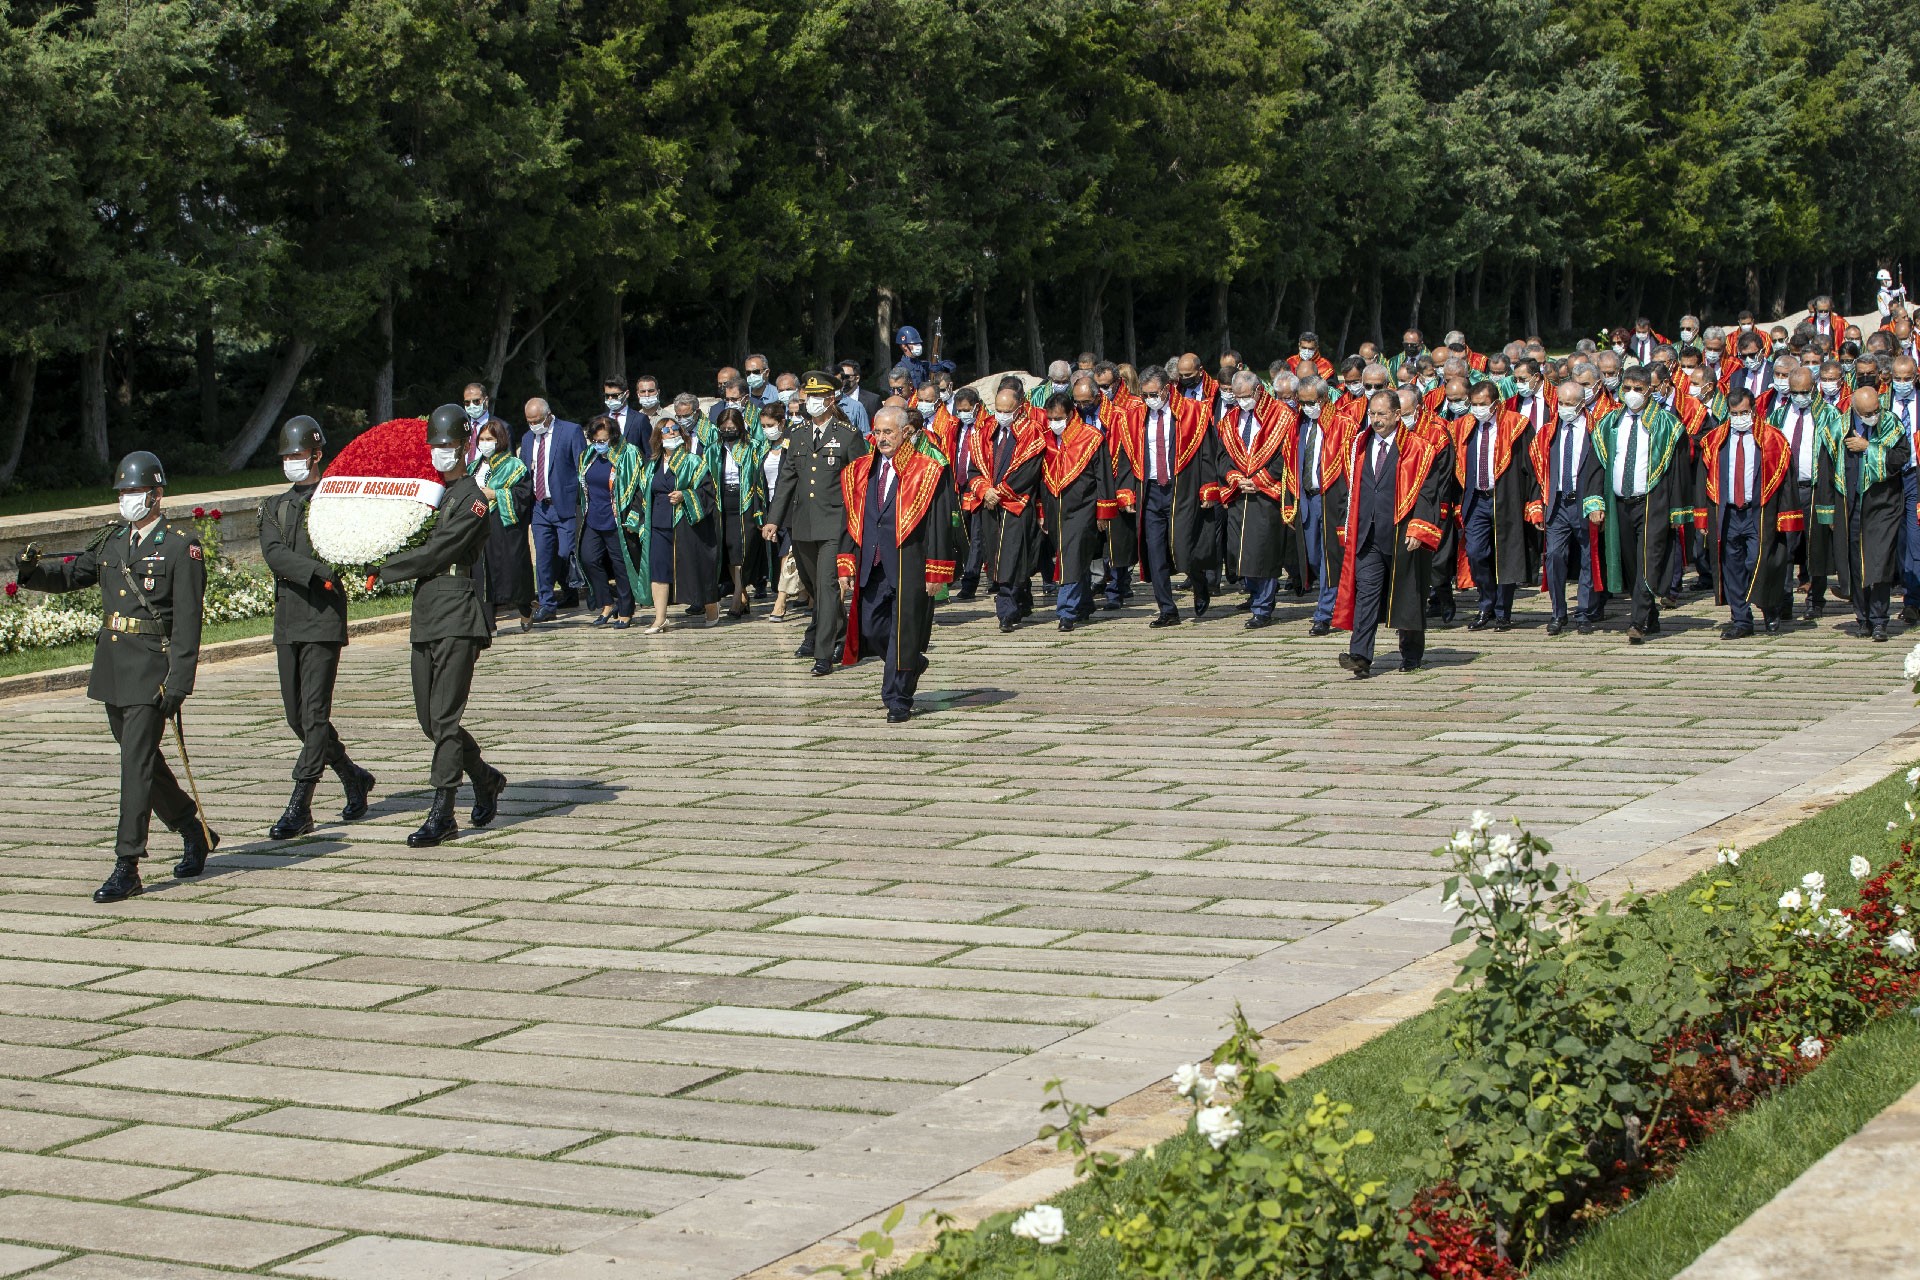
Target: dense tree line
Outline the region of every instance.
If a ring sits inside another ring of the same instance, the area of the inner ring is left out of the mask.
[[[1855,311],[1871,306],[1871,273],[1920,243],[1920,28],[1909,0],[119,0],[112,4],[0,0],[0,345],[10,362],[0,480],[97,477],[104,459],[135,441],[167,441],[182,468],[238,467],[256,456],[273,423],[298,408],[341,428],[446,401],[470,375],[496,388],[503,404],[548,389],[563,407],[590,405],[604,372],[649,373],[705,391],[716,363],[762,349],[782,368],[853,354],[877,364],[892,325],[938,321],[965,374],[1087,349],[1135,360],[1227,342],[1264,354],[1311,327],[1334,349],[1418,323],[1490,341],[1523,331],[1564,335],[1645,312],[1668,331],[1681,310],[1778,312],[1824,290]]]

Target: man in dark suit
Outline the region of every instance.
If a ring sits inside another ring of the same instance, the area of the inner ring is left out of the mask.
[[[627,443],[634,444],[644,458],[650,455],[650,419],[647,413],[634,407],[628,400],[623,380],[617,377],[609,377],[603,381],[603,403],[607,416],[614,422],[618,436]]]
[[[482,428],[492,422],[501,422],[504,428],[505,423],[492,413],[490,393],[484,383],[472,382],[465,386],[462,393],[462,406],[469,421],[471,429],[465,461],[471,463],[475,460],[477,444]]]
[[[203,549],[193,531],[170,528],[160,517],[166,479],[162,463],[152,452],[140,451],[126,455],[114,472],[122,520],[105,525],[80,553],[43,559],[31,544],[17,559],[17,581],[24,587],[56,594],[99,585],[104,613],[86,694],[105,705],[110,730],[120,749],[120,794],[114,870],[92,897],[101,904],[118,901],[143,892],[138,863],[146,856],[151,815],[183,836],[184,852],[173,873],[182,878],[198,875],[218,839],[169,769],[159,747],[167,722],[176,718],[196,679],[206,572]]]
[[[841,645],[843,614],[837,591],[837,558],[845,525],[845,507],[839,474],[851,461],[867,452],[866,442],[848,421],[835,396],[836,387],[831,375],[819,370],[807,372],[802,385],[804,398],[798,420],[789,431],[787,450],[762,532],[769,543],[777,540],[783,527],[790,534],[796,563],[804,585],[813,602],[813,612],[806,637],[794,656],[813,659],[812,675],[829,675]]]
[[[429,779],[435,795],[425,822],[406,838],[410,848],[432,847],[459,834],[453,813],[455,794],[463,773],[473,786],[472,826],[486,826],[493,820],[506,777],[483,761],[479,745],[461,725],[479,653],[491,645],[493,619],[485,558],[493,494],[468,473],[462,460],[471,430],[458,405],[436,408],[428,423],[427,442],[445,487],[434,524],[422,546],[390,556],[375,572],[375,579],[388,582],[415,579],[410,618],[411,678],[417,721],[434,747]]]
[[[861,366],[857,360],[843,359],[837,366],[843,410],[849,420],[864,437],[869,429],[873,415],[877,413],[883,402],[881,395],[861,387]],[[852,412],[854,406],[858,406],[859,414]]]
[[[586,447],[582,429],[575,423],[555,419],[547,400],[537,397],[526,402],[525,413],[528,429],[518,452],[532,475],[535,496],[529,520],[534,547],[537,600],[532,622],[553,621],[565,595],[577,596],[571,588],[571,562],[579,497],[578,462]]]
[[[315,555],[306,520],[308,506],[322,476],[325,439],[319,424],[309,416],[290,418],[280,430],[279,451],[291,488],[261,504],[259,530],[262,558],[275,579],[274,642],[286,721],[303,746],[292,770],[293,789],[285,811],[268,833],[275,840],[290,839],[313,830],[312,799],[323,768],[331,768],[344,786],[347,802],[340,817],[348,822],[365,815],[374,776],[350,760],[331,722],[331,706],[342,649],[348,641],[346,596],[333,567]]]

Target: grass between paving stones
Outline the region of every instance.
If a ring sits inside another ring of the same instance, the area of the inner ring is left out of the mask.
[[[91,639],[64,645],[0,654],[0,677],[19,675],[90,663],[96,645]],[[273,624],[272,616],[209,624],[203,628],[202,645],[270,634]],[[410,597],[381,597],[349,603],[349,619],[356,619],[405,612],[410,606]]]
[[[1667,1280],[1920,1079],[1920,1021],[1903,1017],[1885,1021],[1840,1044],[1820,1067],[1739,1117],[1689,1155],[1674,1178],[1647,1193],[1639,1203],[1579,1237],[1564,1253],[1530,1273],[1537,1280]],[[1398,1180],[1408,1159],[1438,1141],[1428,1117],[1412,1110],[1403,1081],[1421,1078],[1444,1043],[1444,1021],[1432,1012],[1407,1020],[1371,1041],[1303,1074],[1289,1088],[1352,1103],[1354,1127],[1373,1131],[1374,1144],[1349,1151],[1349,1164],[1359,1176]],[[1742,852],[1741,876],[1766,877],[1785,888],[1811,869],[1825,873],[1833,905],[1851,905],[1858,898],[1847,860],[1861,853],[1878,869],[1896,855],[1885,823],[1903,817],[1900,803],[1911,794],[1902,771]],[[1061,1266],[1059,1280],[1122,1280],[1107,1242],[1098,1239],[1099,1210],[1087,1186],[1075,1186],[1049,1201],[1061,1209],[1079,1246],[1076,1260]],[[1179,1147],[1200,1140],[1190,1130],[1125,1163],[1116,1187],[1121,1198],[1150,1182]],[[1685,934],[1704,929],[1706,921],[1685,901],[1696,880],[1662,894],[1653,905]],[[981,1276],[1012,1275],[1014,1256],[1033,1256],[1002,1231],[989,1245],[987,1255],[1006,1264]],[[908,1266],[899,1274],[909,1280],[921,1269]]]

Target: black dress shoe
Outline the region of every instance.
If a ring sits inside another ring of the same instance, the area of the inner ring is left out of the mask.
[[[1710,575],[1701,574],[1696,577],[1694,585],[1695,590],[1705,592],[1713,590],[1714,586],[1714,580]]]
[[[116,902],[143,893],[143,886],[139,872],[139,858],[121,857],[116,859],[114,870],[92,896],[96,903]]]
[[[1566,626],[1565,622],[1557,618],[1551,618],[1545,626],[1545,635],[1550,636],[1556,636],[1562,633]]]
[[[1489,628],[1494,620],[1491,612],[1478,614],[1471,620],[1466,623],[1466,630],[1471,631],[1478,631]]]
[[[887,712],[887,723],[905,723],[911,718],[911,711],[895,708],[889,708]]]
[[[1657,635],[1662,633],[1662,623],[1657,613],[1650,617],[1650,618],[1645,630],[1647,635]]]
[[[698,616],[704,613],[704,606],[697,604],[687,605],[683,612],[687,616]]]
[[[1257,630],[1271,625],[1273,621],[1272,616],[1254,616],[1247,619],[1244,625],[1245,630]]]
[[[1422,670],[1424,666],[1424,661],[1410,661],[1403,659],[1400,669],[1402,674],[1411,674],[1416,673]]]
[[[1510,616],[1496,617],[1493,626],[1494,631],[1504,632],[1512,629],[1513,623]]]
[[[1799,616],[1801,621],[1807,623],[1816,622],[1824,616],[1824,608],[1809,604],[1804,607]]]
[[[1721,629],[1720,638],[1724,640],[1735,640],[1752,637],[1755,633],[1751,624],[1734,624],[1730,623]]]
[[[1678,599],[1674,594],[1668,593],[1659,598],[1660,607],[1671,610],[1678,607]]]
[[[1783,633],[1783,625],[1780,619],[1766,619],[1763,629],[1765,634],[1769,636],[1777,636]]]
[[[1211,605],[1211,596],[1196,593],[1193,605],[1193,612],[1196,619],[1204,617]]]
[[[1454,620],[1456,613],[1456,605],[1452,600],[1448,600],[1443,605],[1438,616],[1440,622],[1444,625],[1450,625]]]
[[[999,631],[1004,634],[1011,633],[1015,630],[1017,625],[1016,621],[1009,620],[999,622]]]
[[[434,799],[427,815],[421,826],[408,836],[406,842],[409,847],[416,848],[434,847],[459,835],[454,815],[455,787],[436,788]]]
[[[1148,623],[1150,628],[1156,629],[1177,626],[1182,622],[1177,613],[1161,613]]]
[[[342,821],[354,821],[364,816],[369,808],[369,793],[376,783],[375,775],[347,760],[335,770],[346,794],[346,803],[340,814]]]
[[[311,809],[311,802],[316,784],[313,780],[300,781],[296,780],[288,802],[283,813],[270,829],[269,838],[276,840],[286,840],[311,832],[315,825]]]
[[[1344,669],[1351,672],[1357,678],[1366,678],[1371,673],[1371,660],[1358,656],[1349,652],[1339,655],[1339,665]]]
[[[219,843],[219,835],[208,827],[203,829],[200,819],[197,814],[182,828],[183,854],[172,870],[176,878],[191,878],[199,875],[204,869],[207,858]]]
[[[1912,626],[1920,622],[1920,606],[1905,603],[1900,612],[1900,620],[1904,625]]]
[[[1103,611],[1116,611],[1121,607],[1121,603],[1117,600],[1107,599],[1103,599],[1097,607]]]
[[[1873,627],[1871,634],[1871,638],[1873,642],[1886,642],[1889,638],[1888,629],[1885,623]]]
[[[1331,627],[1330,622],[1315,620],[1310,625],[1307,635],[1315,637],[1324,636],[1330,633]]]
[[[1626,634],[1629,643],[1633,645],[1643,644],[1647,634],[1640,628],[1636,626],[1630,626]]]
[[[1596,625],[1593,621],[1582,619],[1575,623],[1576,633],[1583,636],[1591,635],[1595,633]]]
[[[823,660],[816,660],[810,670],[810,676],[815,677],[823,677],[831,674],[833,667],[829,661]]]
[[[490,824],[497,814],[498,800],[507,782],[503,773],[496,769],[489,769],[490,778],[473,780],[474,792],[474,803],[470,813],[470,824],[475,827],[483,827]]]
[[[814,657],[814,645],[810,643],[802,643],[794,652],[794,657],[802,659]]]
[[[1068,620],[1061,620],[1058,624],[1058,631],[1065,633],[1071,633],[1075,628],[1075,622]]]

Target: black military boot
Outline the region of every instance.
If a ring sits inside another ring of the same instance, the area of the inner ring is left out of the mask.
[[[507,781],[502,771],[488,767],[487,777],[473,779],[474,804],[470,812],[470,824],[475,827],[483,827],[491,823],[497,814],[498,799]]]
[[[93,894],[93,900],[98,903],[111,903],[142,894],[143,886],[139,871],[139,859],[131,857],[119,857],[111,874]]]
[[[200,819],[196,816],[188,821],[181,830],[183,841],[183,855],[173,868],[175,878],[191,878],[199,875],[204,869],[208,857],[219,842],[219,836],[208,827],[204,831]]]
[[[422,825],[407,837],[408,846],[414,848],[434,847],[446,840],[454,838],[458,833],[454,815],[456,788],[449,787],[436,789],[432,805]]]
[[[311,832],[316,824],[310,807],[316,784],[314,780],[296,780],[284,812],[270,829],[269,836],[275,840],[286,840]]]
[[[354,821],[364,816],[368,810],[369,793],[376,783],[376,776],[347,759],[334,768],[346,794],[346,803],[340,814],[342,821]]]

